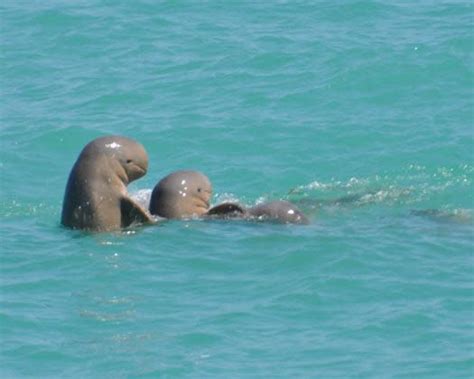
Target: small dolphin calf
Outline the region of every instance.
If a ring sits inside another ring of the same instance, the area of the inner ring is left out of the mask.
[[[61,223],[67,227],[92,231],[112,231],[138,223],[152,222],[152,216],[127,194],[127,184],[145,175],[148,167],[148,156],[143,146],[134,140],[119,136],[106,136],[94,140],[84,147],[70,173],[64,196]]]

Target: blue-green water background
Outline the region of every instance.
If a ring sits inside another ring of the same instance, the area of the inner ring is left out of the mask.
[[[0,377],[194,378],[425,377],[474,377],[473,160],[473,6],[471,1],[303,1],[279,2],[93,1],[3,1],[1,5],[1,160],[1,226]],[[297,202],[313,221],[308,227],[232,222],[181,221],[119,233],[88,235],[64,229],[59,224],[63,193],[69,170],[85,143],[103,134],[122,134],[142,141],[150,156],[149,174],[128,188],[138,198],[170,171],[185,168],[200,169],[212,179],[215,192],[213,203],[230,198],[249,204],[268,199],[287,199]]]

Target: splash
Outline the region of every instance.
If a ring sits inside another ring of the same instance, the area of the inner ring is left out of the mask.
[[[460,209],[470,209],[473,205],[473,196],[472,179],[474,171],[473,166],[465,164],[453,167],[446,167],[428,168],[422,165],[413,164],[396,173],[387,173],[365,177],[351,177],[346,180],[337,180],[333,178],[328,181],[315,180],[307,184],[298,186],[290,190],[287,195],[287,199],[302,204],[317,206],[341,206],[358,207],[378,204],[388,206],[422,206],[453,210]]]
[[[144,208],[147,209],[149,208],[150,198],[151,200],[152,189],[142,189],[135,192],[131,193],[130,194],[131,198]]]

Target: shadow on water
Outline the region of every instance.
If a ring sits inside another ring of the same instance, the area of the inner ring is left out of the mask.
[[[411,210],[410,215],[424,218],[430,220],[434,222],[445,223],[452,223],[459,224],[474,225],[473,209],[457,209],[451,210],[429,209],[424,209],[422,210]]]

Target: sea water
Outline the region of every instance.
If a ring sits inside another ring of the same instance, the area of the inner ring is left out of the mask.
[[[375,0],[319,1],[32,1],[6,0],[1,3],[1,37],[0,266],[0,377],[7,378],[467,378],[474,376],[474,210],[473,189],[474,68],[473,3],[467,0],[379,1]],[[59,223],[67,175],[83,146],[95,137],[110,134],[126,135],[143,143],[150,157],[148,174],[128,187],[132,196],[143,200],[160,178],[177,169],[196,169],[208,175],[214,186],[213,205],[229,199],[248,205],[275,199],[292,200],[312,221],[308,226],[232,221],[173,221],[111,233],[92,234],[64,229]]]

